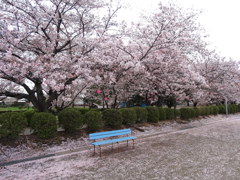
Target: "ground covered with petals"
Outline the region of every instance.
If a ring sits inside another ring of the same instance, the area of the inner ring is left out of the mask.
[[[92,147],[88,145],[88,141],[86,138],[83,144],[78,142],[81,140],[70,140],[64,144],[50,147],[46,147],[41,150],[36,150],[20,148],[18,150],[11,148],[7,150],[2,147],[4,154],[0,156],[3,161],[7,161],[7,155],[12,160],[26,157],[27,151],[31,155],[36,155],[47,154],[51,152],[58,153],[55,156],[38,160],[20,163],[13,165],[0,167],[0,177],[4,179],[135,179],[187,179],[198,179],[215,180],[224,179],[238,179],[240,176],[240,132],[240,114],[227,116],[220,115],[190,122],[186,124],[181,124],[174,122],[166,122],[166,124],[142,126],[145,131],[141,132],[134,130],[134,133],[138,138],[135,149],[130,146],[127,148],[125,143],[119,144],[119,153],[115,145],[114,152],[111,152],[111,146],[107,146],[103,148],[103,157],[96,156],[92,157]]]

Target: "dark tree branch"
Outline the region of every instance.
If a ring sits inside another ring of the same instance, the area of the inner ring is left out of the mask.
[[[46,31],[46,29],[42,28],[41,27],[42,32],[43,32],[47,39],[48,40],[51,42],[51,38],[49,36]]]
[[[3,96],[18,98],[16,99],[20,99],[24,98],[29,99],[29,95],[22,93],[17,93],[6,91],[2,92],[0,92],[0,96],[5,95]]]

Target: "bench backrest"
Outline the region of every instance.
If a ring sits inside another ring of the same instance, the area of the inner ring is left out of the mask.
[[[95,133],[89,134],[89,138],[90,140],[94,140],[104,138],[116,136],[131,134],[131,129],[121,129],[123,130],[118,130],[110,131]]]

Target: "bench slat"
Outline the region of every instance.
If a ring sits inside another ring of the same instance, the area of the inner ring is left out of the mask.
[[[116,139],[104,140],[105,141],[94,142],[90,144],[95,145],[97,146],[100,145],[109,144],[117,142],[129,140],[136,139],[136,137],[132,136],[128,136],[130,137],[124,137]]]
[[[123,129],[121,130],[117,130],[104,132],[96,133],[89,134],[89,139],[92,140],[104,138],[116,136],[123,135],[131,134],[131,130],[129,129]]]

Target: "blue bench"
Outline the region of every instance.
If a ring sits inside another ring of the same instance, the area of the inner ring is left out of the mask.
[[[95,154],[95,147],[99,145],[100,155],[101,158],[101,146],[103,145],[112,144],[112,151],[113,149],[113,144],[115,143],[124,142],[122,141],[127,141],[127,147],[128,145],[128,141],[131,140],[133,141],[133,149],[134,147],[134,140],[137,138],[133,136],[129,136],[131,133],[131,129],[121,129],[123,130],[118,130],[102,132],[89,134],[89,139],[94,141],[95,142],[90,143],[94,146],[94,156]],[[98,140],[99,140],[101,141],[95,141]],[[104,139],[102,140],[99,139]]]

